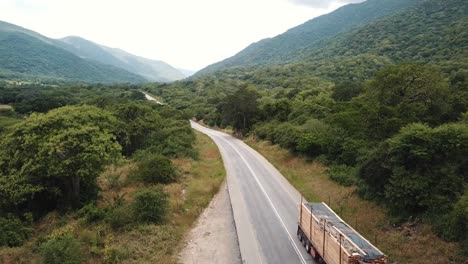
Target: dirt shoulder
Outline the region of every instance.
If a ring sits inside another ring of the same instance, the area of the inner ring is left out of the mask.
[[[230,199],[226,183],[224,183],[220,189],[219,193],[215,196],[209,205],[204,211],[197,221],[195,226],[185,238],[183,251],[179,254],[179,263],[187,264],[204,263],[213,263],[240,264],[241,262],[237,235],[233,218]]]

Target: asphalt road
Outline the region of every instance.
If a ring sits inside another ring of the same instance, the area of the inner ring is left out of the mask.
[[[227,181],[233,212],[234,219],[238,235],[240,250],[243,263],[253,264],[264,263],[292,264],[297,263],[315,263],[298,240],[296,235],[299,212],[300,195],[289,183],[270,163],[254,150],[241,141],[229,135],[202,126],[194,122],[191,122],[193,128],[211,137],[220,150],[227,173]]]

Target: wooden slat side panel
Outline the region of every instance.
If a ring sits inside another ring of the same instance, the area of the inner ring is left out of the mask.
[[[328,228],[327,230],[326,236],[325,255],[325,261],[329,264],[339,264],[340,256],[340,247],[339,245],[331,235],[328,231]]]
[[[302,229],[310,240],[311,236],[309,229],[310,229],[310,223],[311,215],[303,203],[302,208],[301,227]]]
[[[318,222],[314,219],[312,223],[313,226],[312,231],[312,243],[320,255],[322,256],[323,252],[322,253],[323,245],[323,226]]]

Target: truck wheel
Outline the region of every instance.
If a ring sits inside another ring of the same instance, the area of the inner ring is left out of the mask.
[[[307,253],[310,254],[310,248],[311,250],[310,246],[310,243],[307,242],[305,248]]]
[[[306,247],[307,242],[308,243],[306,238],[304,237],[302,241],[303,246]]]
[[[302,233],[300,229],[298,229],[297,234],[299,241],[301,241],[302,243],[303,238],[302,237]]]

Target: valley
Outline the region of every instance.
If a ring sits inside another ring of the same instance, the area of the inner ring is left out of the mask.
[[[366,0],[343,5],[272,37],[254,42],[230,57],[194,72],[75,36],[51,38],[14,24],[0,21],[0,263],[213,263],[266,263],[316,263],[296,236],[301,200],[318,203],[325,202],[348,224],[384,253],[391,263],[468,263],[468,6],[464,0]],[[187,47],[191,47],[192,32],[187,32]],[[360,252],[358,258],[367,259],[366,253]],[[207,39],[205,45],[219,45]],[[156,38],[162,32],[150,32]]]

